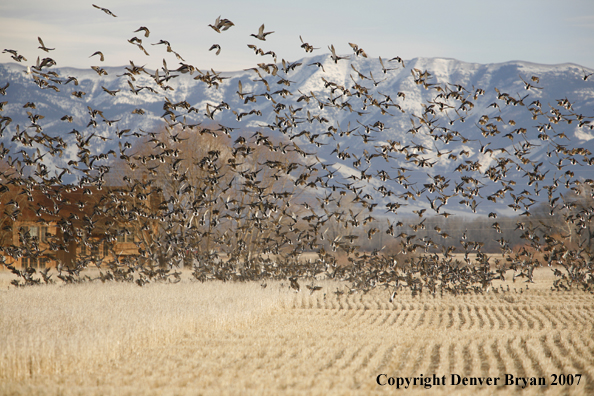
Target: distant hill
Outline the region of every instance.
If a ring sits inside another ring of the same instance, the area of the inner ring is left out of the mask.
[[[78,156],[72,128],[86,135],[93,133],[111,140],[94,139],[92,149],[99,153],[116,150],[123,140],[134,142],[131,133],[158,130],[170,112],[184,123],[219,123],[225,126],[285,136],[338,171],[337,180],[356,183],[383,205],[396,201],[409,203],[408,211],[431,207],[430,200],[436,196],[427,185],[439,175],[448,181],[443,194],[460,196],[461,184],[470,185],[463,177],[475,178],[481,193],[473,196],[476,213],[498,212],[512,214],[513,199],[506,195],[496,202],[487,198],[502,188],[501,181],[489,176],[489,167],[505,172],[505,179],[517,182],[516,193],[527,188],[537,201],[547,197],[535,195],[545,185],[555,183],[571,188],[573,180],[591,179],[594,175],[588,164],[594,153],[594,131],[589,123],[594,115],[594,78],[584,80],[584,74],[593,72],[575,64],[545,65],[519,61],[483,65],[442,58],[417,58],[400,63],[396,60],[350,57],[335,63],[329,53],[299,60],[291,64],[270,64],[254,69],[216,75],[214,71],[188,71],[176,66],[132,74],[133,66],[105,68],[103,76],[91,69],[43,68],[43,74],[27,72],[27,68],[17,64],[0,64],[0,88],[9,83],[0,116],[11,118],[0,140],[11,152],[45,150],[42,144],[26,147],[13,139],[17,126],[31,135],[42,134],[61,137],[69,144],[62,157],[48,156],[44,160],[49,167],[62,166]],[[459,205],[460,198],[444,206],[444,210],[458,213],[471,212],[472,206]],[[404,200],[402,194],[411,191],[415,194],[424,190],[429,199]],[[103,117],[96,117],[97,126],[90,125],[89,108],[102,111]],[[395,194],[381,197],[382,186]],[[31,125],[34,114],[44,115],[35,121],[39,128]],[[131,129],[119,139],[116,131]],[[60,119],[71,115],[72,123]],[[36,109],[22,106],[33,102]],[[389,177],[381,178],[382,169]]]

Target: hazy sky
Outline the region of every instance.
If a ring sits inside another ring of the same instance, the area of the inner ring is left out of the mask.
[[[179,61],[162,46],[150,45],[164,39],[189,63],[199,68],[213,68],[217,70],[235,70],[251,67],[260,62],[271,62],[273,58],[257,56],[246,44],[256,44],[263,49],[276,51],[279,63],[282,57],[290,62],[307,55],[301,47],[299,36],[319,49],[313,55],[327,53],[329,44],[333,44],[339,54],[353,53],[348,42],[357,43],[371,57],[447,57],[469,62],[492,63],[519,60],[550,64],[571,62],[594,69],[594,0],[517,0],[509,1],[453,0],[329,1],[325,0],[271,1],[224,0],[210,1],[184,0],[117,1],[113,0],[93,0],[99,6],[110,9],[118,18],[110,16],[92,6],[93,1],[40,0],[0,1],[0,48],[16,49],[32,63],[39,57],[52,56],[58,67],[121,66],[131,61],[157,68],[164,57],[173,68]],[[219,15],[234,22],[235,26],[220,35],[209,27]],[[267,31],[275,31],[264,43],[248,35],[256,32],[263,22]],[[150,58],[126,40],[134,36],[141,38]],[[47,47],[57,48],[48,54],[38,49],[37,36],[41,36]],[[132,32],[142,25],[148,27],[151,32],[149,39]],[[103,51],[106,59],[102,64],[97,57],[89,58],[92,52]],[[207,50],[216,43],[222,46],[220,56]],[[0,62],[12,62],[8,53],[0,54]]]

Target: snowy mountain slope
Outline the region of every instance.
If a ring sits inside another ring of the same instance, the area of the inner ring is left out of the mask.
[[[405,199],[402,194],[411,191],[419,192],[439,174],[451,180],[445,191],[454,194],[463,177],[472,174],[482,185],[477,212],[511,213],[509,196],[495,204],[485,197],[501,189],[501,184],[489,179],[484,173],[507,157],[510,161],[505,178],[516,182],[518,191],[528,187],[534,192],[558,178],[563,185],[570,170],[577,180],[591,178],[594,174],[586,162],[593,154],[578,156],[574,165],[570,161],[572,147],[594,152],[594,131],[578,117],[594,117],[594,80],[583,80],[585,69],[575,64],[542,65],[519,61],[482,65],[441,58],[418,58],[400,63],[383,59],[385,73],[379,60],[353,57],[335,63],[328,54],[301,59],[293,70],[283,71],[283,64],[277,64],[278,72],[273,72],[273,66],[222,74],[212,83],[212,71],[184,73],[169,68],[170,79],[159,86],[155,81],[155,70],[128,76],[124,68],[105,68],[106,76],[91,70],[45,68],[59,75],[40,79],[49,83],[41,89],[27,69],[17,64],[0,64],[0,87],[10,84],[0,101],[7,101],[0,115],[12,119],[0,140],[14,153],[24,147],[12,139],[18,127],[34,132],[27,111],[45,116],[36,121],[46,135],[61,137],[71,144],[61,157],[47,157],[49,167],[63,166],[77,155],[72,128],[86,135],[93,133],[110,139],[93,141],[94,154],[118,149],[117,130],[152,131],[163,126],[164,103],[187,102],[195,111],[175,110],[179,122],[184,115],[187,123],[216,123],[235,128],[260,129],[268,134],[284,135],[337,170],[345,183],[350,180],[383,204],[395,201],[409,203],[409,210],[430,207],[428,200]],[[393,179],[403,172],[407,175],[405,183],[377,178],[382,169]],[[444,205],[444,211],[470,211],[472,207],[459,206],[458,201]],[[368,157],[382,152],[381,146],[391,145],[399,150],[391,152],[388,160],[380,156]],[[94,128],[88,107],[104,112]],[[528,172],[535,170],[544,177],[536,183],[530,183]],[[383,197],[376,191],[383,185],[395,194]],[[208,110],[225,103],[208,119]],[[463,170],[473,163],[480,163],[480,169]],[[534,110],[539,101],[541,112],[534,120]],[[66,81],[70,75],[77,78],[79,85]],[[66,115],[72,116],[72,124],[59,119]],[[164,78],[168,72],[162,67],[157,78]],[[485,130],[490,124],[497,129],[492,134]],[[29,102],[35,103],[36,109],[22,107]],[[243,100],[238,93],[239,80],[242,84]],[[555,111],[561,113],[561,119],[554,123]],[[206,75],[208,83],[194,78]],[[520,157],[530,158],[531,163],[523,163]],[[571,106],[557,102],[566,98]],[[79,99],[72,92],[85,92]],[[145,114],[132,114],[139,107]],[[339,158],[341,151],[351,156]],[[419,78],[425,70],[431,74]],[[438,196],[427,192],[429,199]],[[557,151],[560,144],[566,152]],[[244,100],[253,95],[255,101]]]

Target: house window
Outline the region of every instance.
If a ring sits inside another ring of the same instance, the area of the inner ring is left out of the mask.
[[[22,257],[21,260],[22,268],[37,268],[37,259],[32,257]]]
[[[46,226],[42,226],[40,227],[41,235],[41,242],[47,243],[48,241],[48,236],[50,235],[48,231],[48,227]]]
[[[28,232],[30,238],[39,238],[39,227],[37,226],[25,226],[27,225],[23,226],[22,225],[21,229],[25,234]]]
[[[134,242],[134,237],[133,233],[129,230],[125,229],[121,229],[119,230],[118,231],[117,238],[117,242]]]
[[[47,267],[49,260],[48,258],[42,257],[38,259],[39,267],[39,269],[45,269]]]
[[[95,243],[91,245],[91,256],[95,258],[98,258],[99,256],[99,248],[98,244]]]
[[[102,244],[99,240],[88,240],[87,243],[81,241],[80,246],[80,256],[84,256],[88,255],[93,258],[99,258],[102,256],[99,254],[103,253],[103,256],[106,256],[108,251],[107,245],[104,241]]]
[[[26,225],[21,227],[22,233],[25,234],[28,232],[30,238],[34,238],[40,242],[47,243],[51,236],[48,226],[32,226]]]

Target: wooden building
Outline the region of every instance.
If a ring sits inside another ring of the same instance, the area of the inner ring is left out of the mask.
[[[86,260],[89,264],[109,262],[143,254],[143,249],[150,245],[157,232],[157,222],[154,216],[161,202],[161,194],[148,192],[141,189],[130,189],[115,187],[39,186],[29,190],[25,186],[3,185],[0,191],[0,252],[6,263],[22,268],[32,267],[38,269],[55,266],[59,263],[65,266],[71,267],[81,260]]]

